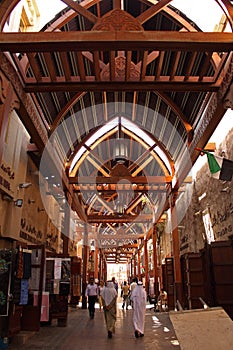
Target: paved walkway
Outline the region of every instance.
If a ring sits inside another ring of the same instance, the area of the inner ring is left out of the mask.
[[[99,349],[104,350],[119,350],[123,348],[129,350],[133,349],[148,350],[163,350],[180,349],[168,312],[155,312],[149,309],[152,305],[148,305],[146,313],[145,336],[136,340],[132,324],[132,310],[129,306],[129,310],[122,310],[121,305],[119,301],[118,306],[117,314],[116,331],[112,339],[108,339],[105,324],[103,311],[98,308],[96,310],[94,319],[89,319],[88,310],[84,310],[80,308],[69,308],[67,327],[58,327],[56,320],[53,320],[52,325],[40,327],[40,331],[29,337],[26,344],[22,344],[16,343],[16,337],[9,346],[8,350],[39,350],[37,349],[46,350],[95,350]]]

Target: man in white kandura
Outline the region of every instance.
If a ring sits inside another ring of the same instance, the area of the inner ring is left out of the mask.
[[[145,316],[147,297],[146,292],[143,286],[142,282],[139,281],[137,285],[134,289],[130,297],[133,303],[133,324],[135,332],[134,333],[136,338],[145,336],[144,335]]]

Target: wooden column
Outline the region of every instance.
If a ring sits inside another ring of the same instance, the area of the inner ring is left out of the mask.
[[[95,248],[94,263],[95,264],[94,269],[94,277],[95,279],[99,279],[99,270],[98,265],[99,267],[99,250],[97,246],[97,241],[95,241]]]
[[[99,253],[98,266],[98,278],[99,280],[103,280],[103,272],[102,274],[103,270],[102,262],[103,256],[102,258],[102,253],[101,249],[99,249]]]
[[[87,284],[87,272],[88,254],[88,232],[87,225],[85,222],[84,227],[84,232],[83,245],[83,249],[82,256],[83,254],[82,260],[83,258],[83,265],[82,284],[82,309],[86,309],[87,307],[87,299],[85,295],[86,288]]]
[[[70,225],[70,206],[66,201],[65,205],[64,214],[64,232],[62,236],[63,240],[63,254],[68,255],[68,245],[69,241]]]
[[[148,241],[146,238],[144,241],[144,263],[145,267],[144,265],[145,275],[145,288],[148,295],[149,293],[149,284],[148,267],[148,249],[147,245]]]
[[[178,228],[177,213],[175,203],[176,199],[176,195],[175,194],[171,203],[171,216],[172,238],[173,255],[174,273],[174,282],[175,286],[174,291],[174,298],[175,304],[178,299],[181,304],[183,303],[182,279],[181,269],[180,258],[180,248],[179,235]]]
[[[107,264],[105,258],[103,260],[103,273],[104,279],[106,282],[107,278]]]
[[[156,297],[157,298],[159,294],[159,290],[158,275],[157,257],[157,238],[156,225],[154,225],[152,234],[153,250],[153,268],[154,286],[154,293]]]
[[[134,277],[137,276],[136,263],[136,255],[134,255],[133,260],[133,273]]]
[[[138,273],[134,275],[136,276],[137,274],[139,280],[141,277],[141,271],[140,267],[141,263],[140,250],[138,250],[138,262],[137,271]]]
[[[131,274],[131,262],[128,261],[127,264],[127,281],[130,281],[132,275]]]

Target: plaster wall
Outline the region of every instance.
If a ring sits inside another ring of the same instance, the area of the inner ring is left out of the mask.
[[[205,242],[208,241],[208,231],[213,235],[211,240],[219,241],[222,240],[226,240],[233,235],[233,180],[229,182],[218,180],[211,175],[207,161],[207,155],[202,155],[206,158],[206,162],[197,174],[195,182],[192,184],[193,190],[192,199],[183,219],[179,225],[180,241],[180,254],[182,255],[189,252],[197,252],[204,247]],[[233,129],[231,129],[224,140],[216,150],[215,155],[220,156],[224,155],[228,159],[233,160]],[[205,227],[203,219],[205,215],[210,219],[207,226]]]

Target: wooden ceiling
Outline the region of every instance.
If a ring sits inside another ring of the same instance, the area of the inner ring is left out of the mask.
[[[174,91],[217,91],[221,83],[221,72],[228,55],[233,48],[232,37],[231,33],[201,33],[195,32],[190,36],[190,32],[175,32],[147,31],[135,32],[120,31],[115,33],[91,31],[87,32],[80,32],[38,33],[39,35],[28,33],[12,34],[14,33],[1,34],[0,47],[3,51],[6,47],[10,52],[21,53],[13,56],[16,64],[20,69],[20,74],[24,84],[26,92],[44,92],[65,91],[69,92],[84,91],[122,91],[122,83],[124,83],[124,91],[146,91],[151,90]],[[169,55],[172,67],[165,71],[164,67]],[[197,59],[201,62],[195,70],[195,64]],[[154,61],[154,69],[149,68]],[[89,71],[84,67],[89,63]],[[76,70],[73,61],[78,65]],[[219,51],[222,56],[217,56]]]
[[[31,134],[35,146],[30,155],[40,157],[47,139],[53,137],[54,151],[63,166],[63,183],[66,195],[71,197],[72,208],[78,213],[81,221],[95,226],[98,236],[98,241],[109,262],[120,262],[118,249],[120,245],[122,261],[128,259],[140,245],[141,239],[151,233],[151,224],[160,219],[168,204],[168,198],[174,190],[178,191],[198,154],[194,147],[203,147],[225,112],[224,100],[232,81],[232,58],[233,40],[232,33],[220,32],[204,33],[178,9],[174,8],[171,0],[150,1],[142,0],[115,1],[86,0],[82,1],[62,0],[67,6],[39,32],[15,33],[0,32],[0,62],[6,73],[6,57],[16,67],[18,87],[25,93],[18,93],[21,103],[25,108],[20,109],[22,119]],[[116,160],[110,151],[111,143],[116,137],[127,141],[128,157]],[[89,140],[100,132],[101,128],[117,117],[120,121],[115,131],[106,133],[101,142],[88,144]],[[3,0],[0,6],[1,29],[17,1]],[[30,109],[25,107],[25,98],[29,93],[37,111],[37,133],[32,130]],[[75,156],[83,147],[86,152],[76,174],[70,175],[70,167]],[[225,8],[226,20],[232,27],[233,7],[231,1],[217,1]],[[162,158],[155,155],[154,148],[159,147],[165,156],[171,171],[166,174]],[[135,125],[135,132],[126,128],[121,122],[122,117]],[[189,152],[190,162],[184,165],[185,151]],[[119,196],[125,205],[119,209]],[[145,142],[148,136],[153,144]]]

